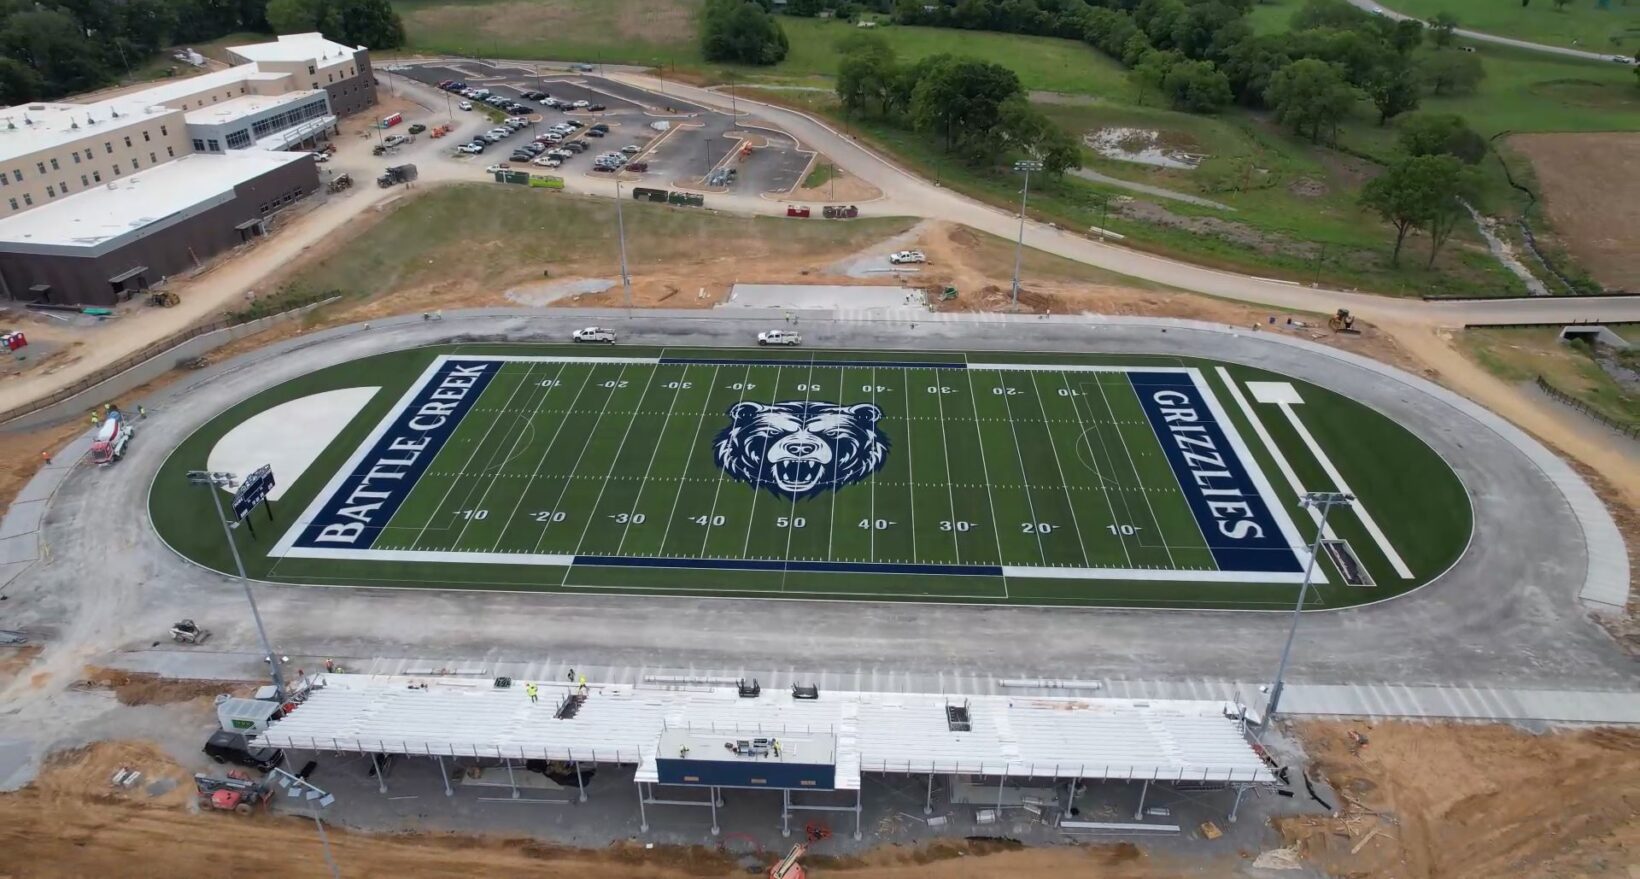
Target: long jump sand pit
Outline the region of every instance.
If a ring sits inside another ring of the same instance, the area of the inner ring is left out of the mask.
[[[1609,288],[1640,290],[1640,248],[1634,247],[1634,230],[1640,226],[1640,132],[1607,132],[1599,133],[1546,133],[1513,135],[1508,142],[1531,160],[1545,206],[1558,240],[1598,282]]]

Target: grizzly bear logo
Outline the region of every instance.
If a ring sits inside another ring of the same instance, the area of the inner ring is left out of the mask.
[[[845,406],[829,402],[796,401],[767,404],[742,400],[726,410],[731,422],[715,437],[714,460],[725,473],[751,486],[764,488],[780,498],[795,501],[858,482],[878,471],[885,464],[891,443],[878,427],[883,412],[869,402]]]

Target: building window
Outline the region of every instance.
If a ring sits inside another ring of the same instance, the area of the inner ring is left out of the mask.
[[[143,130],[142,135],[144,142],[148,142],[152,140],[149,133],[147,130]]]
[[[207,145],[208,151],[215,153],[216,152],[221,152],[219,141],[215,139],[207,139]]]
[[[46,170],[44,162],[37,162],[37,169],[39,173],[44,174]]]
[[[160,128],[162,136],[168,136],[167,126],[163,125]]]
[[[32,196],[26,192],[23,197],[25,205],[31,206],[33,205]]]
[[[327,83],[334,83],[334,74],[327,74]]]
[[[316,73],[316,67],[312,64],[308,64],[308,71],[311,75]]]
[[[13,173],[15,182],[21,183],[23,179],[22,172],[18,169],[14,169]]]
[[[53,158],[49,160],[52,170],[60,170],[59,160]]]
[[[94,159],[94,151],[90,148],[85,149],[85,157],[88,162]]]
[[[249,147],[251,143],[251,137],[248,131],[242,130],[227,133],[225,140],[229,149],[243,149]]]
[[[120,164],[116,163],[113,167],[112,171],[114,176],[118,176],[122,173]]]
[[[150,160],[151,164],[157,164],[157,156],[155,152],[150,152]]]
[[[14,198],[10,198],[9,201],[10,208],[15,211],[19,208],[18,201]]]
[[[204,142],[200,139],[193,139],[192,144],[195,151],[204,151]]]
[[[100,171],[92,171],[92,178],[94,182],[99,183],[101,182]]]
[[[74,163],[78,165],[81,161],[80,153],[74,151],[71,155]]]
[[[87,175],[82,174],[80,177],[82,185],[82,187],[89,187],[90,181]]]
[[[9,186],[9,178],[2,172],[0,172],[0,188],[4,187]]]
[[[58,185],[59,190],[66,195],[69,191],[69,187],[66,181],[60,181]]]
[[[133,146],[130,136],[125,136],[123,139],[126,147],[129,148]]]
[[[113,151],[111,142],[105,142],[105,153],[111,155]]]
[[[47,190],[48,197],[52,198],[56,197],[56,191],[54,186],[48,185]]]
[[[168,157],[174,157],[174,148],[167,145],[167,151]]]
[[[131,162],[132,160],[133,169],[135,170],[140,169],[140,161],[137,157],[133,156]]]

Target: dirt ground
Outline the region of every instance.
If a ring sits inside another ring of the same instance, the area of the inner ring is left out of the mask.
[[[1609,288],[1640,291],[1640,249],[1635,248],[1635,230],[1640,227],[1640,132],[1605,132],[1601,133],[1517,134],[1509,137],[1509,144],[1531,160],[1545,208],[1554,226],[1555,237],[1597,281]]]
[[[955,840],[918,847],[886,846],[860,856],[831,857],[818,845],[808,863],[816,879],[1024,879],[1059,875],[1101,879],[1163,879],[1236,875],[1255,858],[1301,864],[1330,876],[1382,879],[1531,879],[1535,877],[1631,877],[1640,860],[1640,731],[1584,730],[1535,735],[1505,726],[1378,724],[1327,721],[1300,724],[1296,730],[1314,760],[1313,769],[1342,793],[1335,817],[1289,817],[1275,821],[1289,851],[1240,851],[1191,859],[1151,854],[1129,843],[1022,849],[1005,841]],[[0,847],[7,855],[1,875],[23,877],[228,875],[305,876],[323,874],[322,857],[310,822],[290,817],[199,814],[186,770],[146,742],[106,742],[53,755],[38,780],[18,793],[0,796]],[[456,875],[517,875],[587,879],[747,876],[738,858],[713,848],[645,847],[633,841],[600,849],[570,849],[534,840],[452,834],[370,834],[333,828],[330,841],[345,876],[410,879]],[[109,780],[121,767],[143,772],[133,787],[114,787]],[[1363,747],[1351,742],[1351,731],[1366,736]],[[253,838],[256,846],[228,842]]]
[[[833,176],[824,183],[815,187],[804,187],[800,185],[781,197],[781,201],[846,203],[853,204],[871,201],[882,197],[881,190],[860,178],[848,173],[846,169],[833,165]],[[817,155],[810,166],[811,170],[832,162],[825,155]]]

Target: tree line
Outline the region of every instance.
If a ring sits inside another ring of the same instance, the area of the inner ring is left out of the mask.
[[[1078,141],[1029,104],[1025,91],[1013,69],[977,58],[940,54],[909,64],[900,62],[884,38],[860,32],[841,41],[836,91],[845,110],[933,136],[939,140],[945,150],[977,164],[992,164],[1008,156],[1038,159],[1047,173],[1056,176],[1080,164]]]
[[[387,0],[99,0],[0,0],[0,101],[9,104],[55,98],[107,86],[142,65],[167,47],[203,43],[235,32],[284,33],[319,30],[341,43],[387,49],[404,44],[403,27]]]
[[[767,65],[778,64],[789,52],[789,42],[783,30],[770,12],[770,0],[707,0],[701,19],[702,54],[706,61]]]

